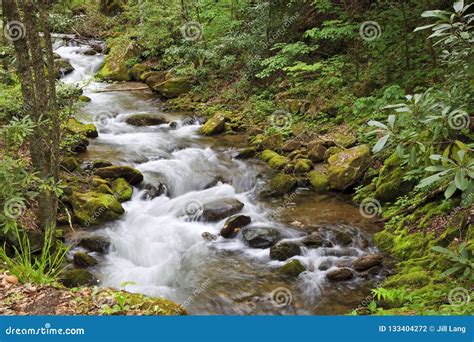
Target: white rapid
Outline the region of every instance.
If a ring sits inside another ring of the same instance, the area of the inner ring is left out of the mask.
[[[259,201],[259,191],[267,178],[268,170],[256,161],[243,162],[232,158],[236,151],[223,141],[203,137],[198,134],[200,123],[186,124],[190,114],[163,111],[164,104],[148,91],[111,91],[111,85],[92,81],[91,77],[99,68],[104,56],[84,56],[85,46],[57,46],[56,53],[68,59],[76,70],[62,80],[69,83],[89,81],[83,93],[92,99],[82,109],[82,119],[96,123],[99,130],[99,138],[92,140],[85,158],[104,158],[114,163],[130,165],[140,170],[145,176],[144,184],[166,184],[169,193],[148,200],[143,187],[135,188],[132,200],[124,203],[125,213],[121,219],[106,225],[93,233],[107,236],[111,242],[111,248],[96,270],[103,286],[124,287],[128,291],[163,297],[184,303],[192,314],[277,314],[281,313],[316,314],[338,314],[356,306],[367,293],[366,280],[361,278],[335,285],[325,281],[325,274],[337,265],[347,265],[356,258],[373,250],[366,241],[363,222],[357,227],[347,223],[357,224],[358,210],[341,201],[318,197],[301,190],[300,200],[314,208],[321,208],[317,213],[306,218],[311,225],[319,221],[318,216],[331,215],[330,219],[321,221],[329,225],[340,226],[352,233],[355,242],[351,246],[311,249],[302,247],[302,255],[297,257],[308,269],[296,279],[288,279],[277,271],[285,262],[270,260],[269,249],[257,249],[247,246],[240,235],[234,239],[218,238],[214,241],[206,241],[201,235],[206,232],[217,235],[226,219],[212,223],[199,221],[198,213],[204,204],[215,200],[236,199],[245,204],[241,213],[252,218],[250,228],[269,227],[279,230],[285,239],[300,240],[309,233],[291,222],[304,220],[309,210],[296,217],[294,213],[286,221],[273,213],[291,213],[291,204],[280,201]],[[135,127],[125,123],[126,117],[139,113],[160,113],[176,123],[149,127]],[[275,292],[281,290],[289,298],[285,306],[275,302]],[[334,216],[331,210],[339,210]],[[325,262],[328,266],[320,267]]]

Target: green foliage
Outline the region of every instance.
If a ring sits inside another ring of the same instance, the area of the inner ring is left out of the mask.
[[[4,248],[0,248],[0,259],[6,266],[10,273],[18,277],[21,283],[50,284],[57,283],[64,268],[64,263],[68,249],[62,244],[56,241],[55,233],[55,229],[51,228],[46,231],[42,249],[39,255],[33,255],[30,246],[30,242],[27,234],[19,230],[15,222],[11,224],[11,230],[17,241],[18,246],[13,246],[14,250],[14,257],[8,256]]]
[[[468,251],[466,242],[462,242],[458,247],[456,251],[452,251],[446,248],[439,246],[435,246],[431,249],[442,254],[455,264],[440,275],[444,277],[457,274],[460,280],[469,279],[474,281],[474,250]]]
[[[406,291],[405,289],[401,288],[396,288],[386,289],[382,287],[380,287],[371,290],[373,296],[379,301],[385,301],[391,303],[397,303],[402,304],[406,302],[406,301],[411,302],[413,301],[413,296]]]

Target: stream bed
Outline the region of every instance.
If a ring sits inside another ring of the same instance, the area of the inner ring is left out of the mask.
[[[64,82],[87,82],[83,93],[92,100],[81,108],[78,118],[85,122],[92,122],[98,127],[99,137],[91,140],[87,151],[83,155],[83,160],[106,159],[117,165],[129,165],[141,171],[146,179],[135,189],[132,199],[124,204],[125,213],[122,218],[93,230],[76,234],[98,234],[107,237],[112,244],[109,251],[94,270],[102,286],[123,288],[127,291],[168,298],[185,305],[190,314],[202,315],[213,314],[296,314],[301,315],[344,314],[357,307],[369,294],[369,288],[382,279],[382,274],[357,274],[349,281],[331,282],[326,279],[326,273],[338,267],[350,266],[356,258],[378,251],[371,243],[371,235],[379,229],[374,222],[361,216],[358,207],[351,204],[350,198],[343,194],[319,195],[307,189],[299,189],[287,198],[265,199],[260,195],[273,173],[265,164],[255,159],[242,161],[235,158],[238,147],[244,147],[248,138],[244,135],[217,137],[204,137],[199,134],[201,123],[189,113],[167,111],[165,103],[149,90],[130,90],[144,85],[132,83],[111,84],[95,82],[92,77],[103,61],[103,55],[85,56],[86,46],[63,46],[57,43],[55,52],[69,60],[75,71],[63,78]],[[288,261],[270,260],[268,248],[251,248],[242,238],[241,232],[233,240],[219,237],[215,240],[204,240],[203,233],[218,235],[226,219],[205,223],[199,219],[199,212],[206,203],[235,199],[245,204],[240,214],[251,217],[251,223],[247,229],[270,228],[277,230],[285,240],[299,242],[313,232],[323,229],[332,246],[313,248],[301,247],[302,255],[295,256],[307,269],[294,279],[284,275],[277,270]],[[144,127],[131,126],[124,121],[134,114],[159,114],[172,124]],[[146,185],[155,187],[166,184],[167,193],[154,198],[147,196]],[[351,236],[351,242],[342,247],[333,236],[339,230]]]

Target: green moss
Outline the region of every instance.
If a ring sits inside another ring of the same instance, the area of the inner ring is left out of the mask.
[[[271,150],[265,150],[261,153],[261,157],[260,157],[263,161],[268,162],[273,158],[281,155]]]
[[[216,114],[211,118],[201,127],[200,132],[201,134],[210,136],[224,132],[225,128],[225,122],[226,120],[224,115],[220,114]]]
[[[72,207],[75,218],[77,219],[79,223],[87,226],[92,225],[97,225],[106,222],[118,219],[124,212],[124,210],[115,196],[96,192],[80,193],[74,192],[69,201]]]
[[[84,124],[80,122],[74,118],[70,118],[66,123],[65,125],[65,129],[69,132],[78,135],[83,135],[89,138],[94,138],[98,136],[98,132],[96,127],[92,124]]]
[[[426,271],[420,269],[410,273],[404,274],[398,274],[394,276],[387,280],[384,284],[385,287],[413,287],[420,288],[426,286],[431,283],[431,278]]]
[[[307,173],[313,168],[313,164],[311,160],[307,159],[299,159],[296,163],[294,169],[295,173],[302,174]]]
[[[403,178],[407,171],[401,166],[401,162],[396,154],[392,154],[385,162],[381,170],[376,184],[375,197],[382,201],[392,201],[401,196],[410,192],[415,184],[413,181],[405,181]]]
[[[123,178],[119,178],[117,179],[112,181],[111,184],[111,188],[113,192],[117,199],[121,202],[127,201],[131,199],[133,193],[133,189],[131,185],[124,179]]]
[[[296,179],[290,175],[281,173],[277,175],[270,181],[269,186],[269,190],[265,194],[272,196],[280,196],[290,192],[296,187],[297,183]]]
[[[146,65],[142,64],[136,64],[130,69],[129,73],[132,80],[136,81],[140,81],[141,79],[141,75],[145,72],[146,72],[148,68]]]
[[[323,173],[319,171],[313,171],[309,173],[309,179],[313,189],[317,192],[327,192],[328,190],[328,180],[327,176]]]
[[[305,267],[298,259],[293,259],[281,267],[279,269],[279,273],[280,272],[287,276],[292,277],[296,277],[307,269]]]
[[[98,79],[106,81],[130,81],[130,76],[126,65],[125,60],[115,60],[111,55],[107,56],[103,65],[99,71],[96,75]]]
[[[192,86],[192,78],[188,77],[178,77],[169,79],[161,83],[155,85],[151,90],[158,92],[163,96],[168,99],[175,98],[181,95],[190,91]]]

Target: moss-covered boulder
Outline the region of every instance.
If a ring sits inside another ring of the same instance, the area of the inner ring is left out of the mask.
[[[328,169],[328,180],[331,188],[337,190],[344,190],[353,185],[362,177],[369,166],[370,158],[370,150],[368,145],[360,145],[336,154],[330,157],[328,161],[329,164]]]
[[[187,93],[191,90],[193,81],[191,77],[176,77],[164,81],[164,82],[154,85],[151,89],[164,97],[168,99],[175,98],[183,94]]]
[[[82,135],[88,138],[94,138],[98,137],[98,133],[97,129],[94,124],[84,124],[80,122],[74,118],[71,118],[66,122],[65,127],[66,131],[70,132],[70,133],[78,135]]]
[[[62,277],[61,281],[66,287],[70,287],[91,286],[97,284],[97,280],[95,276],[91,273],[83,269],[72,269],[65,272]]]
[[[80,224],[88,226],[100,224],[118,219],[124,212],[124,210],[120,203],[115,196],[96,192],[90,192],[84,193],[74,192],[72,196],[68,200],[72,208],[74,216]]]
[[[91,163],[92,170],[93,169],[103,168],[106,167],[113,166],[113,165],[109,160],[103,159],[94,159]]]
[[[248,147],[240,150],[239,151],[236,157],[238,159],[246,159],[255,157],[257,153],[257,151],[255,147]]]
[[[308,159],[316,163],[324,160],[324,157],[327,150],[323,143],[321,142],[315,142],[308,145]]]
[[[270,248],[270,257],[272,260],[276,260],[283,261],[290,258],[294,256],[301,255],[302,251],[299,245],[293,242],[279,242],[279,243],[275,245]]]
[[[327,149],[324,154],[324,161],[328,161],[329,158],[333,155],[344,151],[344,149],[336,146],[332,146],[328,148]]]
[[[125,59],[115,59],[110,55],[106,57],[106,58],[104,63],[99,71],[96,75],[98,79],[106,81],[117,81],[121,82],[125,81],[129,81],[130,79],[129,71],[127,67]]]
[[[281,156],[278,153],[271,150],[265,150],[261,153],[260,157],[263,161],[268,162],[273,158],[276,157]]]
[[[66,157],[61,160],[60,165],[61,169],[66,170],[64,171],[72,172],[78,168],[80,166],[78,161],[73,157]]]
[[[288,140],[282,147],[282,151],[285,152],[291,152],[297,150],[299,150],[301,147],[301,143],[295,140]]]
[[[141,75],[148,70],[148,67],[146,65],[142,64],[135,64],[129,71],[130,78],[135,81],[141,81]]]
[[[94,170],[94,174],[102,178],[107,179],[114,179],[123,178],[132,185],[140,184],[143,180],[143,174],[139,171],[131,167],[127,166],[110,166],[108,167],[101,168]]]
[[[297,179],[290,175],[281,173],[272,178],[273,179],[269,182],[268,189],[262,195],[273,197],[277,197],[289,193],[295,189],[297,185]]]
[[[115,197],[121,202],[127,201],[131,199],[132,197],[133,191],[133,187],[123,178],[119,178],[112,181],[111,182],[111,189]]]
[[[290,160],[286,157],[280,155],[276,155],[268,161],[268,165],[272,168],[276,170],[283,170],[290,162]]]
[[[155,86],[165,81],[166,71],[148,71],[141,74],[140,79],[142,81],[146,83],[151,89]]]
[[[316,192],[324,193],[328,191],[329,187],[329,183],[327,175],[322,172],[318,171],[313,171],[309,173],[308,177],[312,187]]]
[[[294,172],[298,174],[301,174],[308,173],[313,167],[314,166],[311,160],[307,159],[299,159],[296,163],[294,167]]]
[[[221,114],[217,114],[213,116],[213,117],[206,121],[206,123],[201,127],[200,132],[201,134],[210,136],[211,135],[215,135],[224,132],[226,119],[224,115]]]
[[[306,269],[304,265],[298,260],[297,259],[293,259],[284,265],[279,268],[279,272],[289,277],[298,277],[302,272],[306,271]]]
[[[258,134],[258,135],[251,139],[250,141],[252,145],[256,147],[259,151],[266,150],[280,150],[283,144],[283,138],[281,134],[275,134],[268,136],[264,134]]]
[[[61,58],[55,60],[55,68],[56,78],[59,79],[62,77],[71,73],[75,70],[73,66],[71,64],[68,59]]]
[[[78,267],[79,268],[88,268],[94,266],[98,264],[98,261],[93,257],[86,253],[76,252],[73,257],[74,265]]]
[[[127,124],[135,126],[149,126],[160,125],[168,123],[168,122],[164,117],[153,114],[136,114],[127,118],[125,121]]]
[[[407,181],[403,179],[407,171],[402,165],[401,161],[396,154],[392,154],[389,158],[385,160],[384,165],[380,171],[376,185],[375,198],[381,201],[392,201],[399,197],[404,195],[411,191],[415,184],[413,181]]]

